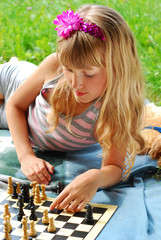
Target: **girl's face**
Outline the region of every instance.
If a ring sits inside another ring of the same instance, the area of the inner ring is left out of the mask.
[[[65,78],[68,82],[72,89],[74,94],[77,101],[81,103],[89,103],[101,96],[104,91],[105,91],[106,87],[107,79],[107,75],[106,68],[91,67],[90,71],[89,69],[81,69],[83,70],[74,69],[74,70],[63,67],[63,70]]]

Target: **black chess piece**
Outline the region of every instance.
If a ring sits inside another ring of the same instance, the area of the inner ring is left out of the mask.
[[[93,217],[93,213],[92,208],[90,204],[88,204],[85,206],[85,210],[86,208],[87,210],[85,214],[85,223],[88,224],[93,224],[94,222]]]
[[[20,202],[18,215],[17,216],[17,220],[20,221],[21,221],[22,217],[25,215],[23,209],[23,204],[24,206],[23,202]]]
[[[63,186],[61,182],[58,182],[56,189],[56,192],[58,196],[62,191],[63,189]]]
[[[35,208],[34,200],[34,196],[30,196],[29,199],[28,209],[32,209],[31,208],[33,205]]]
[[[37,218],[35,210],[35,206],[31,206],[31,213],[29,219],[35,221],[37,220]]]
[[[26,203],[29,203],[29,185],[27,184],[22,184],[21,189],[22,195],[24,199],[25,204]]]
[[[24,199],[21,193],[19,195],[18,193],[18,198],[17,205],[19,208],[21,204],[24,208]]]
[[[13,192],[11,196],[12,199],[17,199],[18,198],[17,189],[17,184],[15,183],[12,184],[13,190]]]

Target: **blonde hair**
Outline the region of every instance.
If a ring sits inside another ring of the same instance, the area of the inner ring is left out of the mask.
[[[82,6],[78,11],[83,19],[84,23],[86,21],[97,25],[102,31],[106,40],[104,41],[81,31],[72,32],[72,36],[66,39],[60,38],[58,40],[58,54],[61,64],[71,69],[75,68],[80,69],[87,69],[92,66],[101,67],[106,67],[107,71],[107,85],[106,90],[101,99],[102,103],[96,129],[98,140],[103,150],[103,158],[107,154],[111,146],[115,146],[115,148],[126,154],[126,161],[124,167],[126,170],[124,174],[128,175],[134,163],[134,159],[137,152],[137,145],[139,144],[142,150],[144,147],[144,141],[140,132],[142,120],[143,110],[144,80],[140,63],[137,52],[135,40],[134,36],[126,22],[121,15],[111,8],[105,6],[88,4]],[[66,109],[67,114],[67,124],[69,128],[71,120],[74,114],[76,106],[76,100],[70,88],[63,78],[57,85],[51,98],[52,113],[48,119],[54,128],[57,126],[59,115],[62,112]]]

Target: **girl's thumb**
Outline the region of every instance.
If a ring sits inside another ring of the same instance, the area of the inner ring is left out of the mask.
[[[45,162],[45,164],[50,174],[52,175],[54,171],[54,166],[52,166],[49,162]]]

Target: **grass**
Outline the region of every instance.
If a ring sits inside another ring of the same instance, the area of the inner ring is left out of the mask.
[[[53,19],[64,10],[71,8],[71,9],[75,10],[80,6],[80,1],[76,0],[61,1],[55,0],[51,1],[47,0],[27,0],[23,1],[19,0],[0,0],[0,7],[0,63],[3,63],[9,60],[11,56],[17,56],[21,60],[26,60],[38,64],[49,54],[55,51],[56,47],[56,31],[54,31]],[[161,4],[160,0],[150,1],[152,0],[111,0],[107,1],[103,0],[82,0],[81,4],[88,3],[96,3],[110,6],[120,12],[127,22],[136,36],[139,55],[144,69],[146,88],[146,96],[151,101],[158,105],[161,105],[161,28]]]

